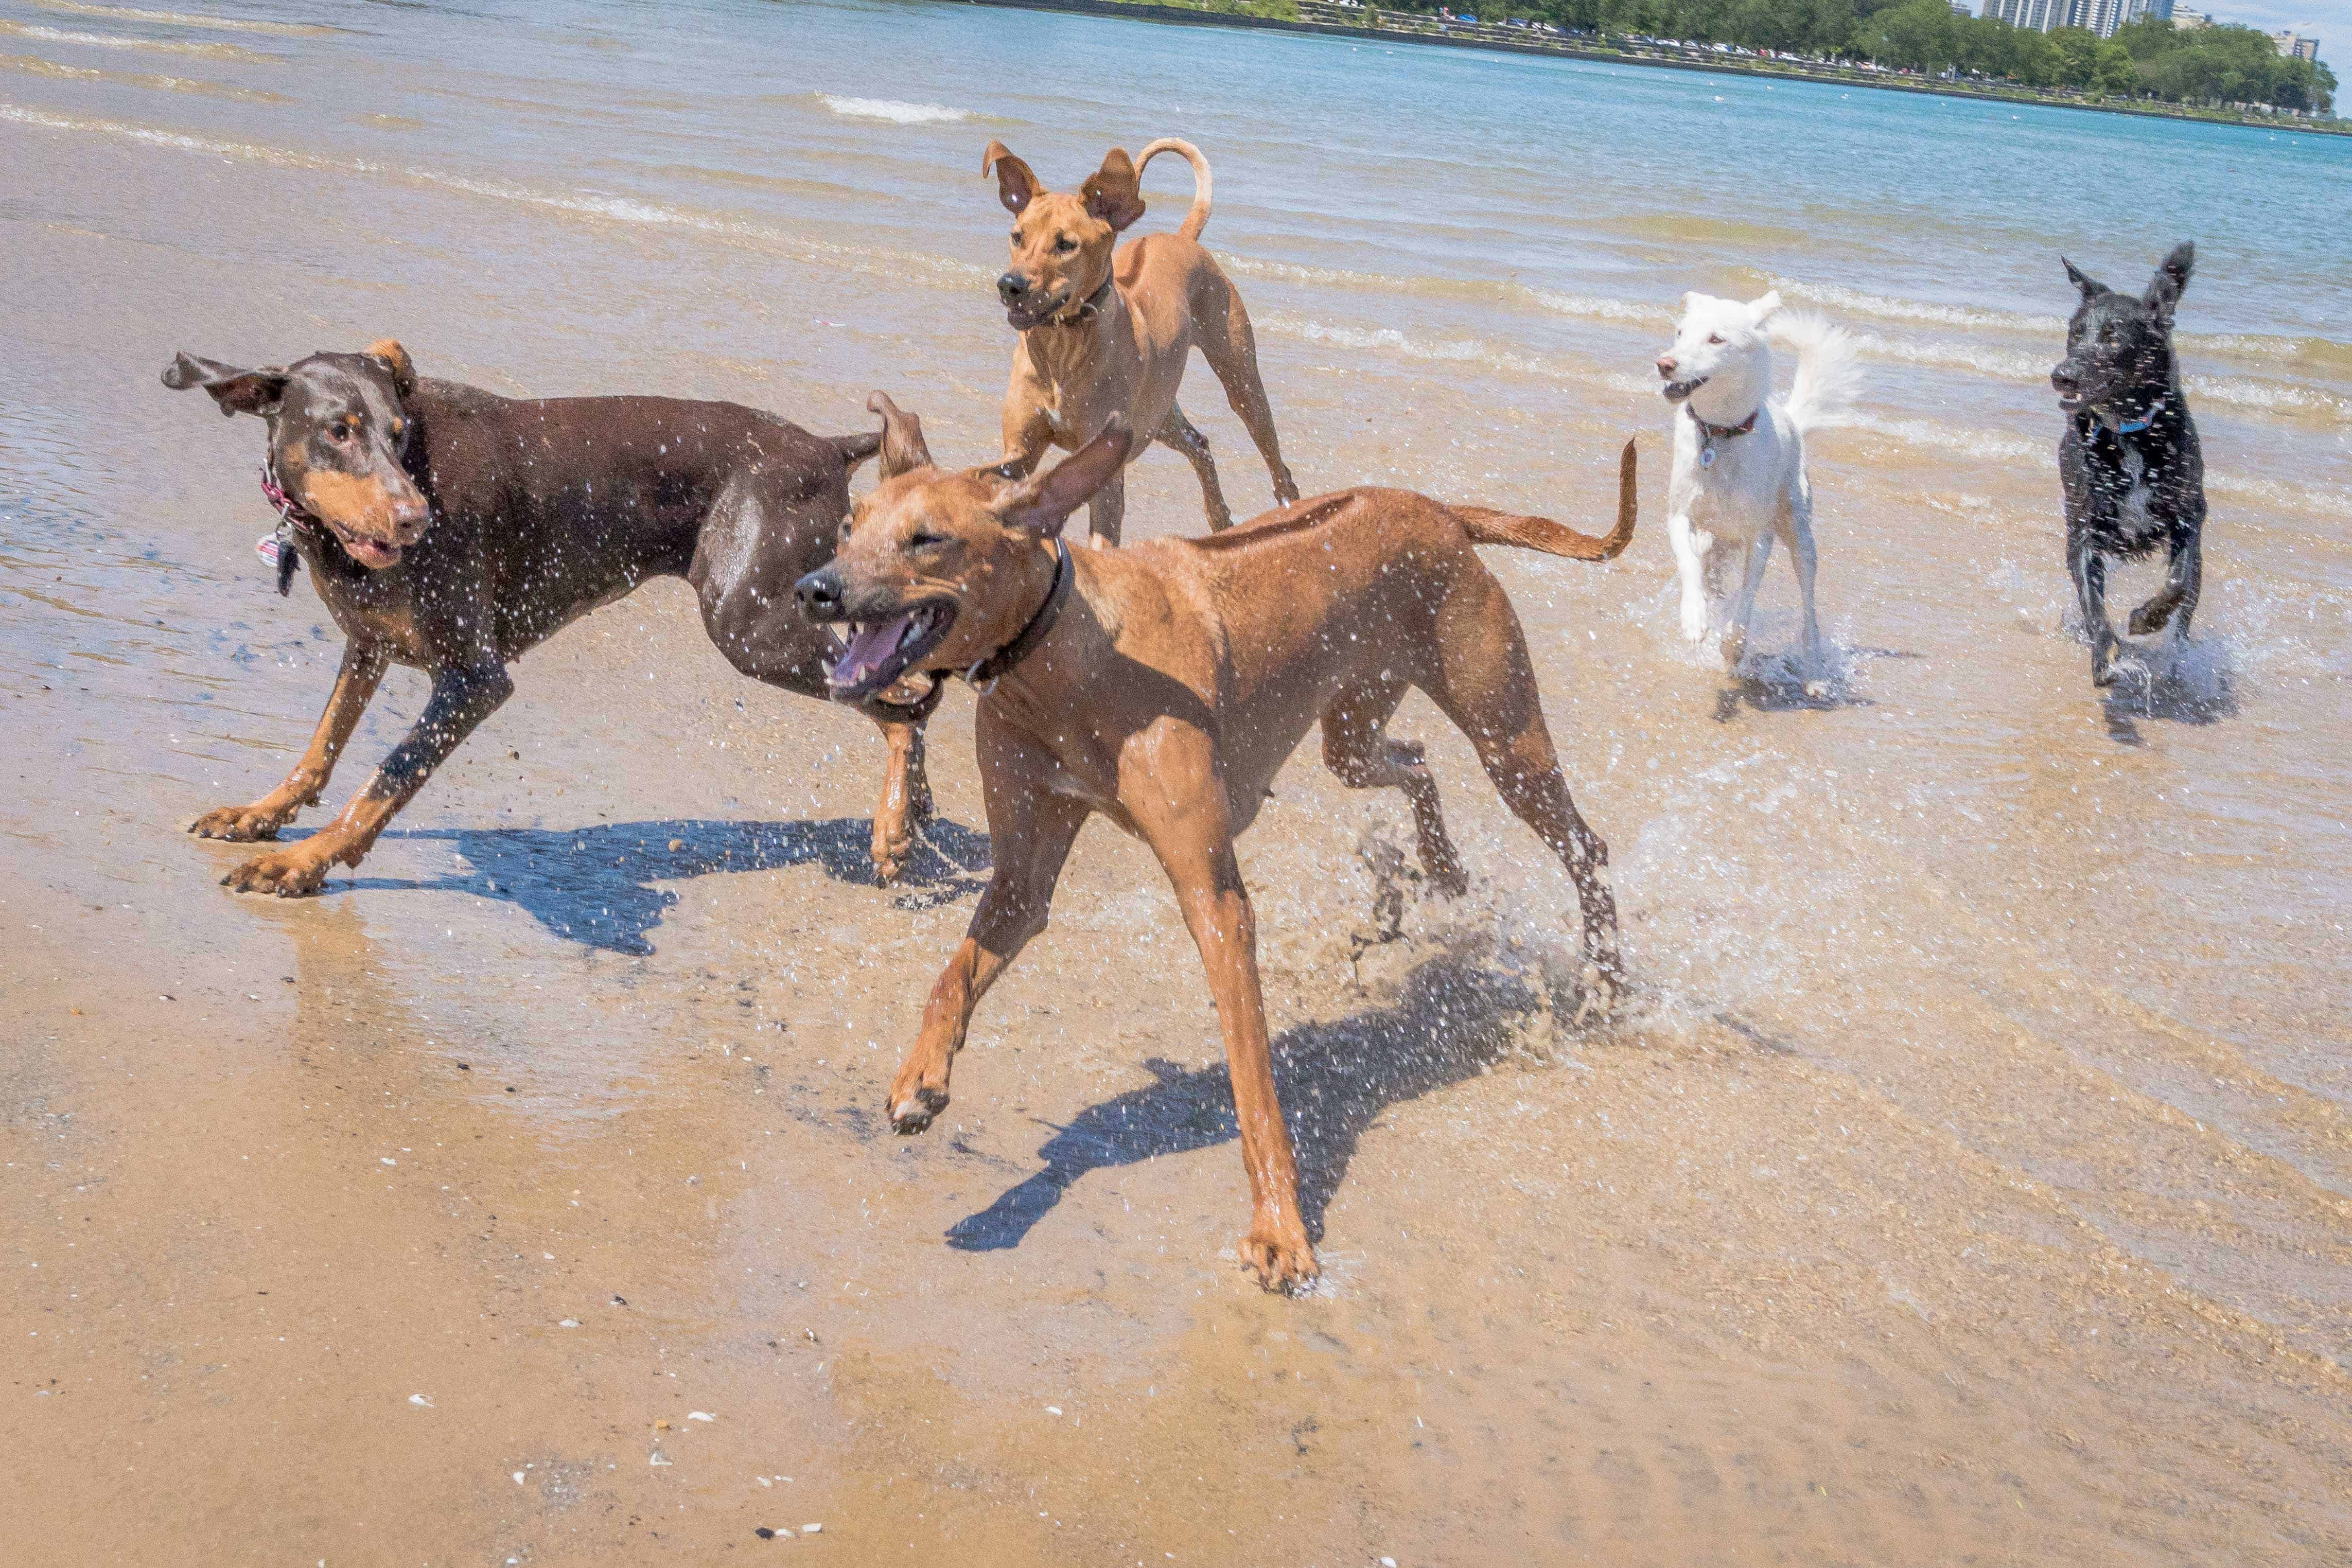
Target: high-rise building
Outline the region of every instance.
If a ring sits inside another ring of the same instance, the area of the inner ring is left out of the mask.
[[[2173,16],[2172,0],[1984,0],[1981,15],[1984,18],[2005,21],[2016,27],[2045,33],[2062,27],[2085,28],[2103,37],[2111,37],[2119,26],[2151,15]]]
[[[2176,31],[2187,31],[2210,26],[2212,19],[2210,14],[2184,6],[2175,5],[2170,14],[2170,18]]]
[[[2316,62],[2320,39],[2298,35],[2288,29],[2270,36],[2281,57],[2298,58]]]

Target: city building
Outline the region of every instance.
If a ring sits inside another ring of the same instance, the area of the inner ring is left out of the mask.
[[[2048,32],[2063,27],[2084,28],[2103,37],[2111,37],[2119,26],[2149,16],[2179,16],[2170,0],[1984,0],[1981,15],[1985,19],[2000,20],[2023,29]]]
[[[2288,29],[2270,36],[2281,57],[2297,58],[2316,62],[2320,39],[2298,35]]]
[[[2212,19],[2210,14],[2181,6],[2177,6],[2170,12],[2170,18],[2177,32],[2193,30],[2211,26]]]

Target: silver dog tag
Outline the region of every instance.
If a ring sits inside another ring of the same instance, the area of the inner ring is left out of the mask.
[[[1717,448],[1710,443],[1703,446],[1699,458],[1699,464],[1702,468],[1711,467],[1717,457]]]

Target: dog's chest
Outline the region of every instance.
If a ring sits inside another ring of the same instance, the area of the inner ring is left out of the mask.
[[[2164,523],[2155,505],[2158,477],[2145,454],[2132,442],[2119,442],[2110,453],[2099,453],[2092,459],[2092,482],[2105,506],[2094,508],[2094,528],[2105,534],[2109,549],[2134,554],[2149,548],[2164,532]]]

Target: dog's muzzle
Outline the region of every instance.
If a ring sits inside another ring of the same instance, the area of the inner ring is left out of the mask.
[[[1690,380],[1668,382],[1662,389],[1662,394],[1670,402],[1680,402],[1685,401],[1698,389],[1706,384],[1710,378],[1700,377]]]

